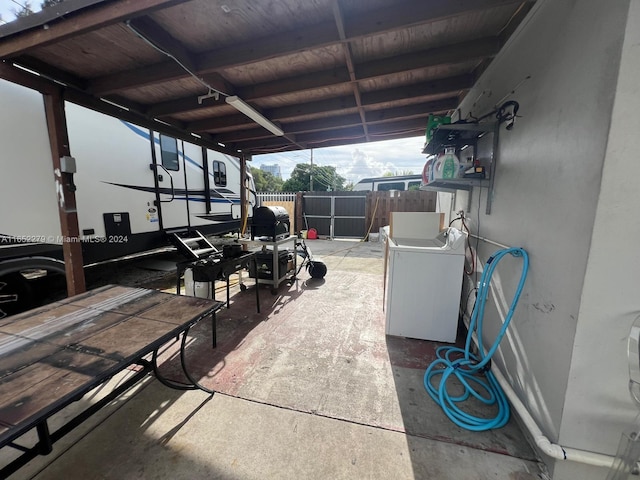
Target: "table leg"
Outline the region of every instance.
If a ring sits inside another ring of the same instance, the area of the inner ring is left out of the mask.
[[[42,422],[37,424],[36,428],[39,440],[38,445],[39,455],[46,455],[52,452],[52,447],[53,443],[49,431],[48,424],[46,420]]]
[[[255,279],[256,301],[257,309],[257,313],[260,313],[260,308],[259,287],[259,278],[258,269],[257,258],[254,256],[253,260],[256,274]]]
[[[273,257],[272,262],[273,282],[272,293],[276,293],[275,292],[279,286],[279,265],[278,246],[276,242],[273,247]]]
[[[212,348],[216,348],[217,346],[217,325],[216,312],[212,312]]]

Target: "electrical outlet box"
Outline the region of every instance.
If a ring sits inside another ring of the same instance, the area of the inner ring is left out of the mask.
[[[61,172],[73,174],[77,172],[76,161],[74,157],[70,156],[64,156],[60,158]]]

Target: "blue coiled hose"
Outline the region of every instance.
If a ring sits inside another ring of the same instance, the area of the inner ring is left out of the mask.
[[[425,388],[434,401],[439,404],[450,420],[460,427],[473,431],[483,431],[504,426],[508,422],[510,413],[507,398],[491,370],[490,361],[505,333],[512,318],[525,282],[528,270],[528,255],[523,248],[510,248],[495,252],[488,260],[482,274],[477,294],[477,299],[472,313],[464,350],[456,347],[441,347],[436,350],[437,359],[429,366],[424,375],[424,384]],[[500,260],[507,254],[523,258],[522,272],[518,286],[501,329],[493,344],[486,354],[484,352],[482,331],[484,312],[493,273]],[[482,418],[471,415],[458,407],[457,403],[466,401],[471,395],[486,405],[497,405],[497,415],[492,418]],[[446,389],[447,380],[453,375],[462,385],[465,391],[460,395],[452,397]],[[478,355],[471,353],[472,334],[476,332],[478,344]],[[432,379],[437,375],[442,375],[438,388],[434,387]]]

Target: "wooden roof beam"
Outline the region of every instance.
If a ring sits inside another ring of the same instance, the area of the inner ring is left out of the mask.
[[[481,11],[497,7],[523,3],[533,4],[536,0],[457,0],[453,2],[449,0],[418,0],[416,1],[406,1],[400,4],[395,3],[389,7],[385,7],[373,12],[358,13],[353,19],[345,18],[345,30],[348,38],[358,38],[376,33],[380,33],[402,29],[417,25],[441,20],[476,11]]]
[[[54,81],[64,83],[65,85],[80,89],[85,89],[87,86],[87,82],[83,79],[75,75],[51,65],[50,65],[39,59],[25,55],[13,59],[12,62],[20,66],[36,72],[45,77]]]
[[[84,11],[79,11],[75,14],[71,13],[60,20],[53,21],[49,24],[45,24],[46,28],[32,29],[17,33],[11,37],[3,39],[0,43],[0,58],[7,58],[16,56],[26,52],[31,49],[41,47],[136,17],[146,15],[156,10],[171,7],[191,0],[115,0],[88,8]]]
[[[369,142],[368,128],[367,126],[366,115],[362,105],[360,88],[357,82],[352,52],[350,44],[346,42],[347,36],[346,37],[344,22],[339,0],[335,0],[333,9],[334,17],[342,43],[342,47],[350,79],[353,92],[365,137]]]
[[[211,72],[252,63],[280,56],[355,40],[367,36],[405,28],[409,25],[425,24],[484,8],[488,8],[523,2],[515,0],[461,0],[454,2],[446,0],[410,0],[390,8],[386,8],[360,16],[353,21],[353,26],[345,25],[345,39],[341,39],[334,22],[327,22],[290,31],[201,53],[199,57],[199,73]],[[186,77],[186,73],[172,65],[171,60],[137,69],[120,72],[97,78],[92,81],[92,91],[102,94],[175,80]],[[367,19],[359,27],[361,18]]]
[[[392,123],[389,131],[389,124],[384,127],[370,125],[370,131],[371,141],[378,141],[411,137],[423,135],[426,127],[427,117],[426,117]],[[314,134],[297,137],[304,144],[306,148],[321,148],[333,146],[353,144],[355,140],[364,141],[364,135],[361,128],[357,129],[336,129],[331,136]],[[298,150],[296,146],[282,140],[272,139],[273,140],[240,142],[236,143],[233,147],[248,153],[257,154]]]
[[[413,98],[423,98],[432,96],[449,94],[453,96],[472,87],[474,78],[470,75],[463,75],[447,78],[362,94],[363,104],[365,108],[388,102],[403,101]],[[339,112],[343,113],[348,110],[358,108],[352,95],[276,108],[264,112],[271,120],[284,122],[308,115],[321,115],[333,112]],[[193,132],[242,130],[246,126],[254,125],[243,115],[228,116],[191,122],[186,125],[187,129]]]
[[[425,115],[432,113],[442,113],[455,109],[459,103],[458,97],[451,97],[445,99],[389,109],[368,111],[368,121],[369,125],[382,124],[416,118],[424,119]],[[296,135],[296,138],[302,138],[301,134],[355,127],[361,126],[361,119],[358,113],[297,122],[292,122],[281,125],[286,131]],[[234,144],[240,142],[246,142],[262,138],[272,138],[264,129],[246,129],[215,135],[215,140],[225,144]]]
[[[325,24],[314,26],[273,35],[267,38],[262,38],[232,45],[198,54],[198,68],[196,73],[200,74],[218,71],[226,68],[243,65],[283,55],[295,53],[325,45],[338,43],[339,39],[334,27],[328,30]],[[183,69],[172,67],[176,63],[172,61],[167,61],[137,69],[120,72],[96,78],[91,82],[93,91],[100,93],[129,89],[181,79],[188,75]]]
[[[452,60],[459,62],[464,62],[493,56],[499,51],[500,45],[495,37],[488,37],[470,42],[426,50],[402,56],[407,66],[392,59],[379,60],[354,66],[359,80],[365,80],[402,72],[406,69],[415,70],[443,64],[450,64]],[[291,77],[246,87],[236,88],[236,94],[247,101],[273,96],[304,92],[309,90],[342,85],[353,82],[347,68],[342,67],[334,69]],[[156,116],[168,116],[177,113],[195,110],[202,108],[208,108],[212,104],[198,105],[195,96],[186,97],[159,104],[150,108]]]
[[[195,60],[190,52],[177,40],[153,20],[147,16],[131,19],[126,22],[131,30],[145,41],[152,44],[157,49],[172,57],[188,71],[195,72],[197,68]]]
[[[460,63],[493,57],[499,52],[501,45],[497,37],[485,37],[472,41],[423,50],[400,56],[401,61],[396,57],[386,58],[354,65],[357,76],[356,81],[367,80],[409,71],[419,70],[430,67]],[[255,100],[267,97],[307,91],[327,87],[342,85],[351,82],[347,68],[338,68],[324,71],[311,73],[250,86],[237,88],[238,95],[247,100]]]

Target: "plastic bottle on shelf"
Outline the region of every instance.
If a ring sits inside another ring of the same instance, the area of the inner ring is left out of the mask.
[[[434,157],[430,157],[425,164],[425,165],[422,172],[422,185],[427,185],[433,181],[433,175]]]
[[[434,179],[453,179],[458,177],[460,166],[459,160],[455,154],[455,147],[446,147],[444,153],[438,156],[434,166]]]

